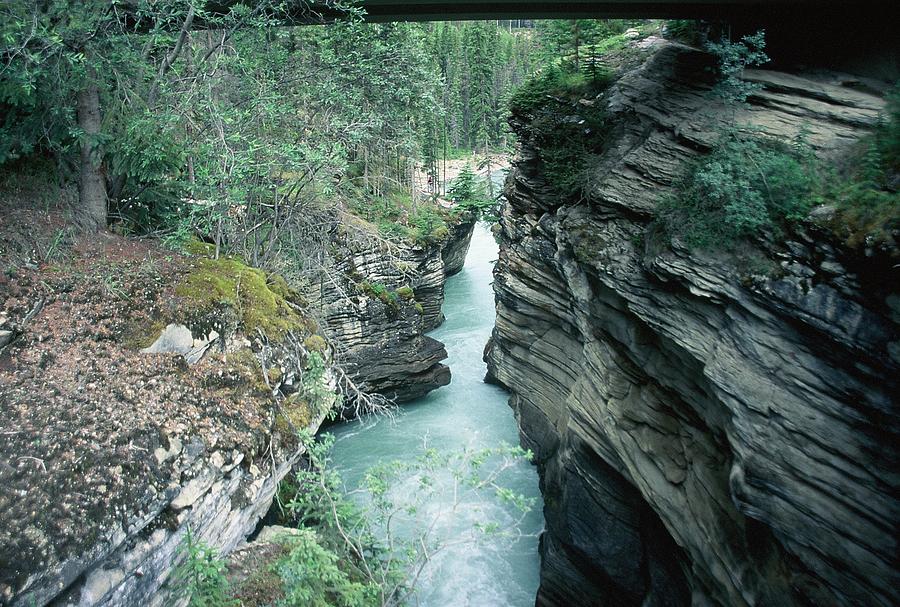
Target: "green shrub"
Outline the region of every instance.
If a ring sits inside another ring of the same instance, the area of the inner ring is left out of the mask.
[[[542,175],[560,198],[565,199],[581,195],[588,185],[590,177],[589,171],[594,159],[602,152],[610,127],[605,112],[597,106],[582,106],[575,109],[553,105],[548,106],[536,112],[528,128],[543,165]]]
[[[196,539],[189,529],[184,536],[178,550],[183,557],[182,563],[176,568],[173,579],[174,585],[181,597],[188,597],[188,607],[231,607],[239,604],[231,596],[228,581],[225,574],[226,569],[224,561],[220,558],[216,550]]]
[[[743,104],[751,93],[759,89],[760,85],[742,80],[743,72],[748,67],[759,66],[771,61],[764,51],[766,43],[764,30],[760,30],[753,34],[744,36],[738,43],[725,40],[715,43],[710,41],[706,46],[707,51],[715,55],[718,60],[719,79],[712,92],[729,104],[736,105]]]
[[[321,544],[314,530],[304,528],[300,528],[295,536],[291,536],[291,549],[288,555],[276,564],[276,570],[284,585],[284,599],[278,602],[279,607],[361,607],[377,605],[378,588],[374,583],[366,584],[354,581],[340,567],[341,557]]]
[[[727,134],[712,152],[697,163],[678,187],[678,192],[660,205],[660,216],[669,233],[680,236],[690,246],[729,248],[736,240],[766,231],[778,231],[784,224],[804,218],[812,207],[816,173],[812,157],[801,144],[791,147],[766,139]]]
[[[551,65],[527,80],[511,95],[509,103],[512,113],[521,115],[530,113],[544,106],[550,98],[562,98],[574,100],[598,94],[608,86],[612,79],[612,74],[601,68],[593,78],[585,74],[568,70],[556,65]]]

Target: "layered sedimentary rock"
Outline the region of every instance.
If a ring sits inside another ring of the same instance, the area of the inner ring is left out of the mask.
[[[316,305],[321,309],[325,326],[340,349],[340,362],[363,390],[378,393],[401,402],[414,399],[450,382],[450,369],[440,362],[448,356],[443,344],[424,334],[443,323],[444,278],[461,270],[475,223],[466,221],[450,226],[449,235],[440,242],[424,245],[384,242],[379,240],[366,242],[348,241],[340,247],[331,280],[321,282]]]
[[[465,220],[455,224],[450,227],[450,233],[447,241],[442,248],[441,255],[443,262],[445,275],[449,277],[460,272],[463,268],[470,244],[475,225],[475,221]]]
[[[556,203],[541,172],[540,150],[531,148],[528,131],[520,121],[521,154],[507,182],[501,225],[501,252],[496,270],[497,324],[487,356],[491,377],[510,389],[524,444],[534,450],[540,468],[547,527],[540,544],[543,561],[538,605],[892,605],[900,602],[897,562],[897,399],[900,358],[898,270],[885,251],[847,248],[813,222],[806,222],[763,254],[773,271],[756,272],[740,257],[693,251],[664,241],[653,230],[655,210],[691,161],[711,145],[718,127],[734,118],[785,140],[802,131],[819,156],[831,157],[875,123],[883,101],[833,74],[810,77],[755,70],[746,76],[763,86],[737,114],[709,99],[708,57],[675,44],[662,44],[641,67],[625,75],[592,104],[603,104],[614,126],[585,201]],[[578,120],[579,104],[570,104],[569,115]]]
[[[110,236],[98,238],[54,270],[20,271],[13,284],[0,283],[0,305],[16,339],[0,352],[0,436],[0,604],[104,606],[178,604],[179,583],[166,585],[184,554],[179,548],[187,531],[224,554],[244,540],[269,508],[277,485],[302,455],[295,432],[303,426],[315,431],[335,395],[314,406],[300,387],[310,350],[317,347],[327,366],[319,380],[334,388],[325,340],[309,333],[310,320],[302,313],[302,299],[279,279],[234,261],[176,256],[146,244]],[[241,279],[241,295],[230,289]],[[213,293],[186,288],[200,285]],[[197,328],[216,325],[215,332]]]

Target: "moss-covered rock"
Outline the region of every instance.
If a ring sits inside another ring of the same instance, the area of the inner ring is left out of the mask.
[[[307,399],[298,393],[287,398],[281,406],[281,411],[276,418],[275,425],[277,431],[287,436],[295,434],[297,430],[308,428],[312,421],[312,411],[309,403]]]
[[[304,346],[308,351],[323,354],[327,351],[328,345],[326,340],[321,335],[311,335],[304,340]]]
[[[245,334],[251,334],[259,330],[271,338],[281,338],[287,331],[295,330],[308,331],[308,322],[295,310],[306,303],[281,277],[268,276],[261,270],[250,267],[235,258],[200,259],[176,289],[176,294],[188,302],[186,325],[203,331],[213,327],[221,331],[221,327],[211,326],[227,324],[231,318]]]
[[[412,288],[408,286],[404,286],[396,289],[396,294],[401,298],[408,301],[414,298],[414,292]]]

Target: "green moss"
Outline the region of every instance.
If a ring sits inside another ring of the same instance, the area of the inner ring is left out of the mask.
[[[122,343],[127,349],[138,350],[146,348],[152,345],[161,334],[165,327],[165,323],[157,319],[149,319],[132,323],[126,328],[122,338]]]
[[[308,303],[305,298],[300,295],[298,291],[289,286],[287,282],[282,276],[275,274],[270,274],[267,278],[267,286],[272,292],[286,300],[302,307],[306,307]]]
[[[421,315],[424,315],[424,308],[421,303],[416,302],[414,305],[414,309]]]
[[[413,289],[408,286],[404,286],[399,288],[395,291],[397,295],[401,298],[405,300],[409,300],[413,299],[414,295]]]
[[[184,243],[183,250],[191,255],[211,257],[215,255],[215,244],[203,242],[195,238],[193,238]]]
[[[176,294],[189,301],[195,316],[207,314],[219,315],[226,309],[233,312],[236,316],[239,328],[248,334],[260,330],[269,337],[278,338],[290,330],[305,329],[304,319],[287,303],[298,296],[281,279],[269,280],[263,271],[253,268],[233,258],[200,259],[192,270],[176,288]],[[294,300],[295,305],[303,304]]]
[[[307,350],[311,352],[324,353],[327,349],[328,345],[325,339],[319,335],[311,335],[304,340],[304,345]]]
[[[277,431],[285,435],[292,434],[297,430],[308,428],[312,421],[312,412],[308,401],[298,393],[292,395],[285,400],[281,407],[281,412],[276,419],[275,426]]]
[[[356,285],[357,289],[371,298],[380,300],[383,303],[395,309],[399,308],[400,298],[397,291],[391,291],[388,287],[381,283],[371,283],[367,281],[363,281]]]

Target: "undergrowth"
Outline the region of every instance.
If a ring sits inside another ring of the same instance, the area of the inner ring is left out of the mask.
[[[429,199],[414,201],[408,192],[390,192],[378,197],[364,195],[360,189],[352,189],[347,191],[347,205],[353,213],[375,224],[383,236],[390,239],[405,240],[421,246],[442,242],[449,234],[448,222],[451,220],[450,213]]]
[[[677,187],[677,193],[665,199],[659,207],[659,216],[669,235],[678,236],[688,245],[701,248],[720,247],[727,248],[739,238],[749,237],[764,231],[779,233],[790,223],[803,219],[815,203],[814,194],[818,169],[807,145],[800,140],[789,145],[767,138],[730,132],[723,135],[714,149],[694,165]]]
[[[605,111],[593,100],[612,83],[613,77],[609,72],[602,72],[596,79],[581,73],[568,72],[558,67],[550,67],[526,82],[511,98],[510,105],[513,115],[525,119],[525,136],[530,140],[530,146],[537,151],[543,166],[541,173],[557,197],[562,200],[580,196],[590,183],[589,168],[602,149],[610,127]]]

